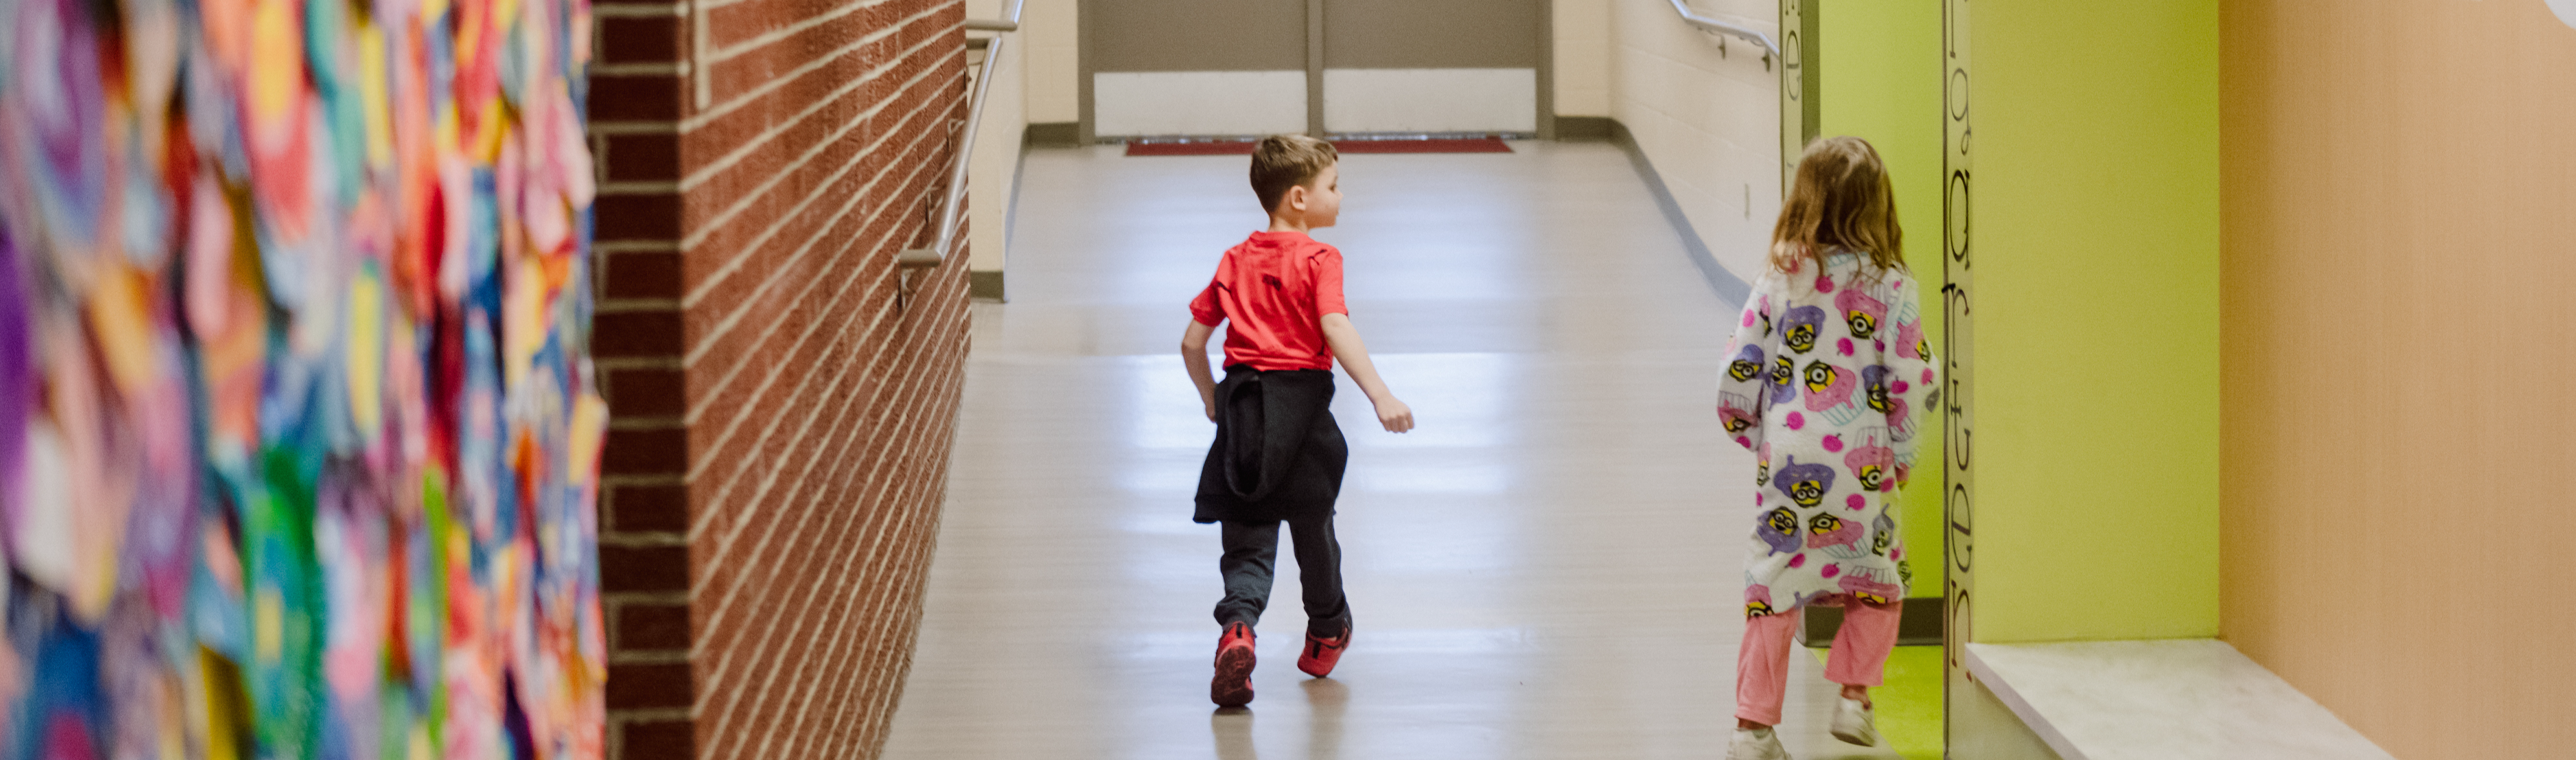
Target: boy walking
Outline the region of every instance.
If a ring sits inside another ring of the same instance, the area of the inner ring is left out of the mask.
[[[1254,628],[1271,592],[1279,529],[1287,525],[1299,566],[1308,631],[1298,668],[1314,677],[1328,676],[1351,639],[1351,617],[1340,581],[1340,553],[1331,518],[1349,451],[1328,406],[1335,388],[1330,370],[1336,357],[1370,399],[1383,428],[1400,434],[1412,428],[1412,412],[1381,383],[1343,303],[1341,252],[1307,237],[1308,230],[1334,225],[1340,206],[1336,151],[1330,143],[1301,135],[1279,135],[1261,140],[1251,162],[1250,181],[1269,216],[1269,227],[1224,253],[1211,284],[1189,304],[1193,318],[1182,340],[1181,357],[1218,432],[1201,471],[1194,521],[1221,523],[1225,593],[1214,612],[1222,627],[1210,697],[1219,706],[1236,707],[1253,700]],[[1212,376],[1205,345],[1215,328],[1229,320],[1222,383]]]

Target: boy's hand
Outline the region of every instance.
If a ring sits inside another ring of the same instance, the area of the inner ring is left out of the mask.
[[[1319,323],[1333,357],[1340,361],[1352,380],[1371,400],[1380,423],[1388,432],[1403,433],[1413,428],[1413,420],[1410,408],[1392,395],[1378,376],[1356,329],[1346,314],[1336,312],[1321,315]]]
[[[1413,428],[1414,424],[1412,412],[1406,404],[1395,398],[1389,397],[1381,401],[1375,402],[1374,406],[1377,417],[1385,430],[1395,433],[1404,433]]]
[[[1213,398],[1203,398],[1206,416],[1210,422],[1217,422],[1217,413],[1214,404]]]

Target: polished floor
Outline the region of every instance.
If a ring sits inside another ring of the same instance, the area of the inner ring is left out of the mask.
[[[887,758],[1357,758],[1721,758],[1728,737],[1752,458],[1719,438],[1710,397],[1733,307],[1712,294],[1621,152],[1609,145],[1517,142],[1515,154],[1345,156],[1343,223],[1316,236],[1344,249],[1351,311],[1390,386],[1415,409],[1420,428],[1402,436],[1376,430],[1365,399],[1345,380],[1335,407],[1353,449],[1339,520],[1357,639],[1333,679],[1308,679],[1293,668],[1303,622],[1287,551],[1262,640],[1257,699],[1248,710],[1217,711],[1206,701],[1218,584],[1216,529],[1189,521],[1197,467],[1212,433],[1173,351],[1218,254],[1264,221],[1246,186],[1244,157],[1121,157],[1115,147],[1037,151],[1028,156],[1008,275],[1009,305],[979,305],[955,463],[917,652],[891,735]],[[1895,757],[1893,753],[1841,744],[1823,734],[1833,690],[1812,658],[1798,656],[1784,737],[1796,758]]]

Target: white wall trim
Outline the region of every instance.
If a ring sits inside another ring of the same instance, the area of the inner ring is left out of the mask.
[[[1302,70],[1282,71],[1126,72],[1098,72],[1093,75],[1095,134],[1102,136],[1200,135],[1253,135],[1302,132],[1306,127],[1306,73]]]
[[[1331,132],[1432,132],[1471,131],[1537,132],[1537,70],[1532,68],[1443,68],[1439,69],[1326,69],[1324,73],[1325,127]]]

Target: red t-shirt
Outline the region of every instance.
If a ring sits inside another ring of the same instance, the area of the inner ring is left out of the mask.
[[[1225,366],[1244,364],[1259,370],[1332,369],[1332,358],[1319,322],[1324,314],[1348,314],[1343,295],[1342,258],[1338,250],[1299,232],[1256,232],[1223,255],[1211,284],[1189,304],[1196,322],[1213,327],[1231,320],[1224,344]]]

